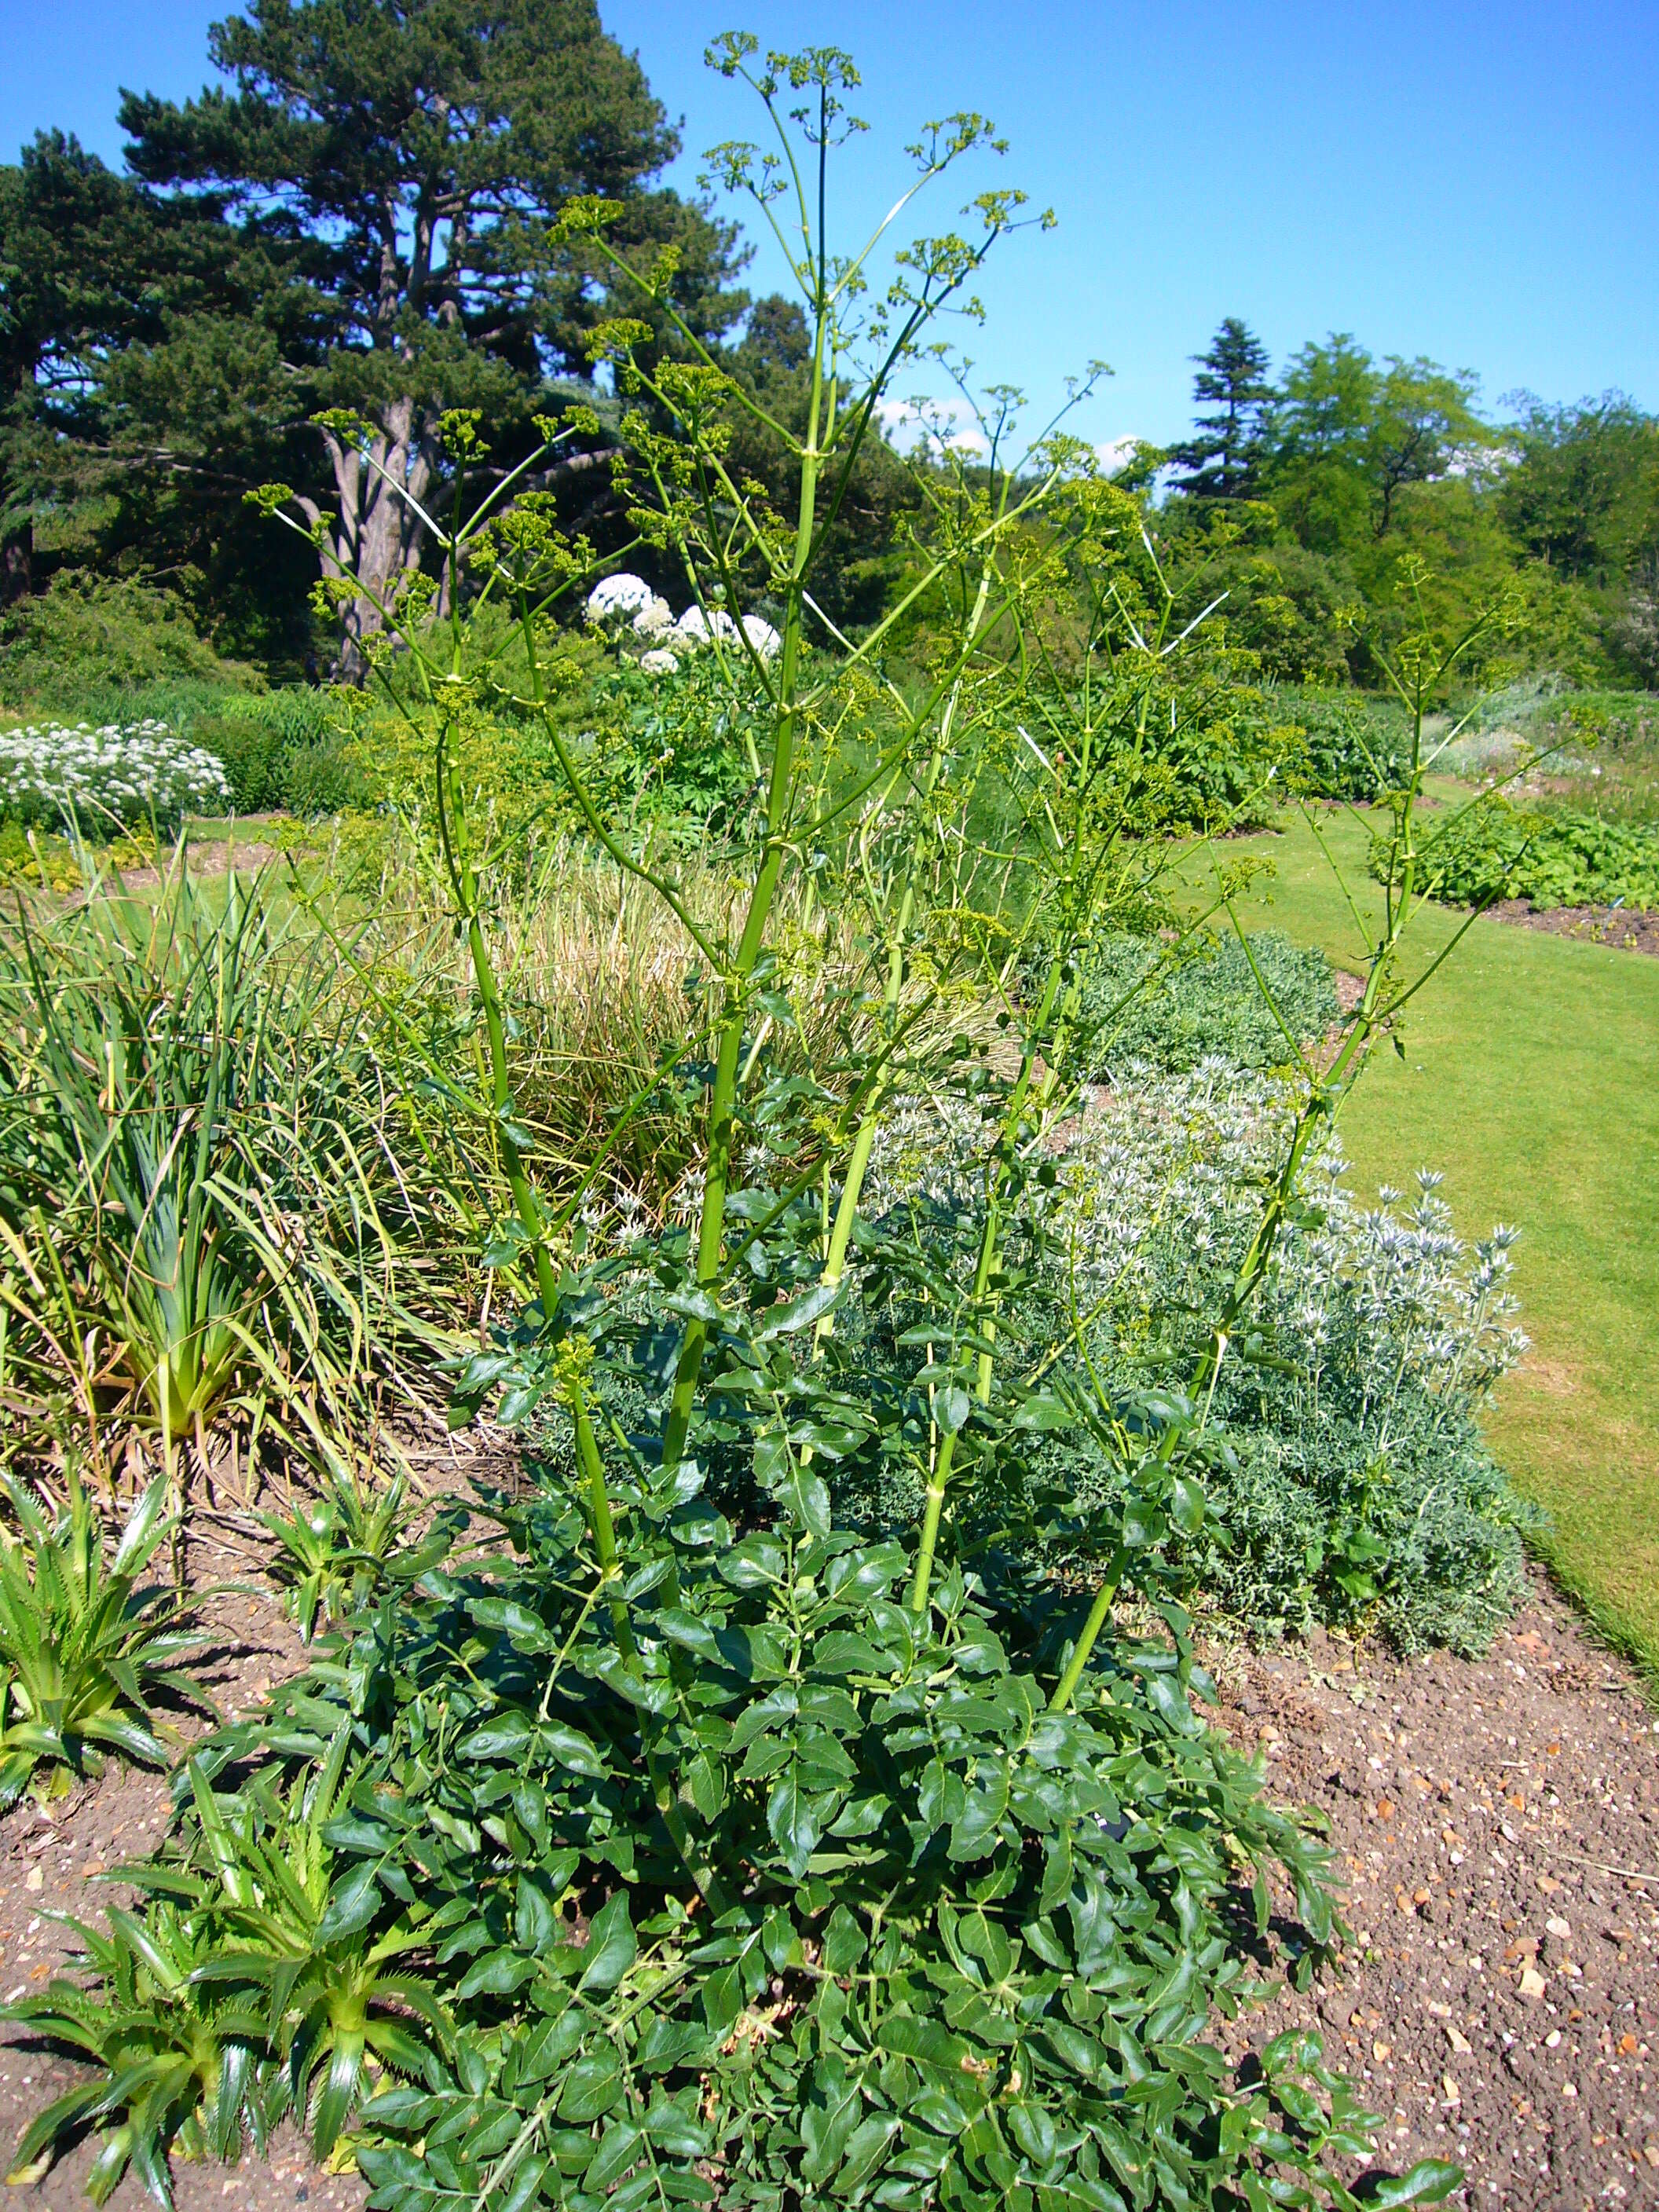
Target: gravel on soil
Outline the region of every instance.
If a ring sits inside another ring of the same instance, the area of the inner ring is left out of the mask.
[[[1659,1729],[1627,1670],[1593,1644],[1570,1609],[1539,1580],[1529,1607],[1478,1662],[1436,1653],[1402,1662],[1318,1634],[1309,1643],[1224,1656],[1222,1723],[1242,1747],[1261,1752],[1274,1797],[1324,1816],[1352,1940],[1336,1974],[1232,2022],[1224,2039],[1241,2055],[1290,2027],[1311,2028],[1385,2124],[1374,2170],[1401,2173],[1425,2156],[1462,2164],[1477,2212],[1579,2212],[1579,2207],[1659,2206]]]
[[[1430,1654],[1407,1662],[1320,1634],[1304,1643],[1209,1654],[1222,1691],[1221,1723],[1241,1747],[1261,1755],[1273,1796],[1326,1823],[1352,1939],[1337,1972],[1218,2027],[1221,2042],[1239,2060],[1289,2027],[1312,2028],[1386,2124],[1372,2171],[1401,2173],[1425,2155],[1462,2164],[1474,2212],[1556,2212],[1659,2205],[1659,1735],[1628,1672],[1593,1644],[1566,1606],[1539,1582],[1530,1606],[1481,1662]],[[162,1778],[115,1767],[44,1814],[26,1802],[0,1820],[0,1997],[39,1987],[66,1963],[70,1949],[48,1910],[91,1916],[121,1895],[94,1875],[152,1848],[164,1832],[169,1801]],[[270,2157],[240,2166],[174,2163],[178,2212],[360,2212],[366,2192],[360,2177],[319,2171],[291,2125],[273,2142]],[[222,1641],[217,1662],[198,1669],[227,1712],[247,1709],[303,1659],[295,1632],[270,1597],[244,1589],[210,1598],[203,1610]],[[71,2084],[76,2068],[9,2027],[0,2031],[0,2157],[40,2106]],[[19,2212],[77,2206],[94,2148],[88,2142],[14,2197]],[[140,2212],[149,2202],[130,2175],[112,2200],[116,2212]]]

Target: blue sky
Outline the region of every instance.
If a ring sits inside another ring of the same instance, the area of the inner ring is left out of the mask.
[[[765,12],[768,44],[830,40],[852,51],[866,77],[858,107],[872,126],[847,164],[843,202],[851,228],[890,202],[906,176],[901,147],[921,119],[962,106],[989,112],[1013,147],[972,182],[1017,182],[1060,216],[1056,233],[1012,240],[981,288],[990,318],[970,347],[985,379],[1018,383],[1046,405],[1085,359],[1103,356],[1116,370],[1080,425],[1094,438],[1175,436],[1187,422],[1192,355],[1224,313],[1243,314],[1280,360],[1307,337],[1346,329],[1378,352],[1420,353],[1479,372],[1489,404],[1519,386],[1559,399],[1617,386],[1659,410],[1659,9],[1649,0],[1570,6],[1562,0],[1397,0],[1386,9],[1373,0],[1167,0],[1159,7],[886,0],[781,0]],[[118,86],[188,94],[205,78],[205,29],[225,0],[0,0],[0,157],[44,124],[61,124],[113,160]],[[703,147],[756,129],[738,93],[702,69],[702,49],[715,31],[762,18],[720,0],[600,0],[606,27],[640,53],[656,91],[686,131],[677,181],[692,182]],[[966,195],[946,186],[929,220],[942,228]],[[749,281],[767,289],[778,271],[763,258]]]

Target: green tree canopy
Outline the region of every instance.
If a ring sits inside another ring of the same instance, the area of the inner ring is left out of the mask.
[[[1194,400],[1212,411],[1196,416],[1196,435],[1170,449],[1166,459],[1179,472],[1182,489],[1196,497],[1243,500],[1256,497],[1267,451],[1266,422],[1275,394],[1268,376],[1269,357],[1266,349],[1238,317],[1227,317],[1219,326],[1206,352],[1195,357]]]
[[[332,511],[324,572],[351,584],[343,609],[349,663],[399,577],[422,561],[427,532],[389,481],[427,504],[442,471],[437,421],[446,408],[483,409],[498,452],[534,444],[531,419],[550,378],[582,367],[584,336],[608,309],[607,291],[580,251],[550,251],[547,228],[568,197],[592,193],[623,204],[621,235],[633,255],[677,250],[674,306],[699,335],[718,339],[744,304],[728,287],[737,260],[735,234],[672,192],[648,185],[678,145],[635,60],[603,32],[593,0],[253,0],[247,11],[212,27],[210,53],[232,84],[180,105],[129,94],[120,109],[134,173],[172,204],[201,196],[289,242],[311,294],[313,331],[296,358],[267,327],[249,352],[246,415],[260,418],[276,387],[285,387],[288,418],[347,410],[367,427],[362,435],[322,430],[332,487],[301,483],[300,501],[313,520]],[[126,376],[123,397],[142,413],[144,382],[175,400],[224,367],[228,338],[220,329],[173,331],[179,376],[154,368]]]

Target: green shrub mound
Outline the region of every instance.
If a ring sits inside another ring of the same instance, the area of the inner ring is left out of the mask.
[[[102,578],[64,569],[40,593],[20,597],[0,612],[0,698],[18,709],[48,710],[96,722],[131,716],[173,719],[179,703],[173,693],[213,697],[232,690],[257,689],[263,680],[252,667],[222,658],[196,630],[184,601],[177,595],[132,579]]]
[[[1513,1615],[1526,1590],[1522,1533],[1539,1518],[1519,1499],[1466,1416],[1445,1419],[1419,1407],[1379,1452],[1373,1427],[1332,1410],[1308,1425],[1231,1415],[1219,1431],[1224,1447],[1206,1486],[1218,1524],[1194,1550],[1191,1563],[1206,1605],[1258,1636],[1305,1632],[1316,1625],[1381,1630],[1401,1653],[1432,1647],[1478,1656]]]
[[[240,814],[281,811],[305,818],[322,817],[368,803],[369,793],[363,771],[353,756],[347,715],[328,691],[295,687],[258,696],[227,701],[220,708],[198,715],[191,725],[194,741],[223,764],[234,809]]]
[[[1070,1712],[1054,1711],[1037,1676],[1065,1622],[1049,1592],[942,1574],[925,1615],[901,1602],[907,1551],[831,1531],[810,1496],[766,1528],[735,1528],[684,1471],[618,1490],[615,1509],[632,1528],[625,1583],[596,1577],[591,1523],[556,1484],[501,1514],[517,1557],[428,1573],[425,1595],[367,1619],[258,1717],[213,1737],[179,1777],[177,1830],[159,1857],[128,1872],[148,1902],[88,1942],[91,1990],[60,1983],[12,2015],[88,2053],[102,2070],[39,2118],[19,2152],[25,2166],[76,2122],[103,2130],[94,2193],[106,2195],[129,2161],[155,2187],[167,2139],[231,2154],[292,2105],[325,2155],[347,2132],[380,2212],[490,2203],[954,2205],[1231,2203],[1247,2169],[1263,2161],[1316,2179],[1324,2160],[1364,2148],[1367,2122],[1297,2039],[1270,2045],[1255,2088],[1233,2084],[1204,2027],[1247,1997],[1251,1967],[1226,1912],[1243,1872],[1263,1931],[1273,1900],[1293,1896],[1307,1959],[1332,1928],[1319,1854],[1261,1799],[1255,1773],[1193,1717],[1187,1692],[1202,1686],[1173,1608],[1174,1645],[1116,1644]]]
[[[1421,852],[1421,878],[1432,895],[1450,903],[1474,907],[1506,899],[1527,899],[1536,909],[1620,903],[1636,909],[1659,907],[1659,827],[1577,811],[1533,811],[1494,799],[1469,811],[1425,838]],[[1388,865],[1373,845],[1373,872]]]
[[[1410,774],[1410,725],[1395,699],[1341,690],[1275,691],[1274,706],[1293,719],[1301,733],[1303,751],[1297,778],[1301,788],[1315,797],[1369,802],[1403,784]]]
[[[1212,1055],[1248,1068],[1274,1068],[1295,1059],[1297,1048],[1321,1037],[1340,1013],[1328,962],[1316,948],[1298,948],[1276,931],[1251,935],[1247,946],[1234,937],[1182,956],[1150,939],[1123,934],[1109,935],[1088,956],[1079,1012],[1092,1074],[1102,1077],[1137,1060],[1175,1073],[1188,1071]]]

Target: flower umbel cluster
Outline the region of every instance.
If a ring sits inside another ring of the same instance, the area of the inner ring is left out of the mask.
[[[57,827],[71,821],[89,835],[115,824],[132,826],[153,820],[161,827],[174,827],[185,812],[220,813],[230,807],[230,790],[223,767],[215,757],[184,738],[159,720],[149,719],[130,726],[31,725],[0,733],[0,817]]]

